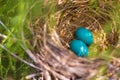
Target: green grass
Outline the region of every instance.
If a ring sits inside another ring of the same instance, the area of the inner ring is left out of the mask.
[[[5,25],[1,25],[0,23],[0,32],[1,34],[5,34],[8,37],[0,43],[3,45],[9,50],[17,55],[23,59],[28,60],[30,60],[24,50],[28,48],[33,49],[31,45],[28,40],[31,39],[32,35],[28,27],[29,26],[31,26],[27,24],[31,23],[32,25],[33,21],[34,21],[39,18],[48,23],[48,25],[51,31],[54,27],[55,21],[54,15],[53,15],[57,10],[55,6],[56,6],[56,0],[50,0],[48,4],[44,5],[44,0],[0,0],[0,21]],[[0,78],[3,78],[7,80],[8,77],[10,76],[16,80],[25,80],[25,76],[33,72],[29,72],[31,71],[31,68],[27,65],[11,56],[9,52],[6,51],[2,48],[0,48]],[[120,17],[120,7],[119,2],[114,1],[109,4],[113,5],[112,10],[108,12],[110,13],[109,16],[111,17],[111,21],[109,21],[103,25],[101,26],[104,26],[103,30],[107,33],[108,33],[112,30],[112,26],[113,27],[120,29],[120,21],[119,23]],[[119,55],[120,50],[120,46],[114,48],[109,46],[107,50],[99,51],[98,46],[97,44],[93,44],[89,49],[91,54],[89,55],[90,59],[92,57],[102,57],[107,60],[109,60],[111,56],[120,57],[120,53]],[[94,10],[98,11],[99,9],[98,4],[98,0],[91,0],[90,3],[91,9]],[[104,66],[100,68],[100,71],[98,75],[98,76],[105,72],[104,71],[105,67]],[[109,1],[107,2],[106,0],[106,3],[109,3]],[[120,40],[117,42],[120,43]],[[103,13],[101,12],[101,14],[105,14]],[[118,31],[119,32],[120,34],[120,31]]]
[[[38,18],[43,19],[43,20],[48,22],[48,23],[51,28],[49,29],[52,29],[55,21],[52,15],[51,14],[55,13],[55,3],[57,3],[53,0],[49,1],[50,2],[45,5],[44,2],[44,0],[37,0],[39,1],[33,0],[0,0],[0,22],[1,20],[0,29],[0,33],[5,35],[8,37],[2,41],[1,44],[5,46],[8,50],[14,53],[21,58],[27,60],[31,61],[30,60],[25,52],[24,48],[25,49],[30,48],[32,49],[32,47],[29,41],[32,37],[32,35],[28,27],[32,27],[30,25],[31,25],[33,25],[33,22],[31,21],[35,21]],[[30,67],[22,62],[21,62],[13,57],[8,51],[5,51],[1,46],[0,51],[0,78],[2,78],[8,80],[8,79],[6,78],[11,77],[16,80],[25,80],[25,76],[29,74],[30,73],[32,73],[30,69],[31,69]],[[29,22],[31,24],[29,25],[28,26]]]
[[[27,48],[29,46],[26,44],[27,40],[31,37],[31,34],[28,28],[27,29],[28,20],[30,23],[30,19],[29,16],[30,12],[34,13],[32,15],[34,19],[38,16],[40,11],[38,9],[42,4],[42,2],[37,2],[33,0],[29,1],[30,0],[7,0],[9,1],[0,0],[0,7],[1,5],[0,12],[1,23],[5,25],[0,25],[0,32],[1,34],[5,34],[7,37],[2,43],[6,48],[17,55],[23,59],[28,60],[29,60],[28,57],[25,52],[23,48]],[[24,77],[30,73],[30,67],[16,59],[12,56],[11,57],[10,53],[1,48],[0,49],[0,78],[6,79],[7,80],[7,77],[11,76],[12,78],[16,80],[24,80]],[[35,6],[38,5],[39,3],[39,6]],[[36,11],[37,10],[39,11]]]

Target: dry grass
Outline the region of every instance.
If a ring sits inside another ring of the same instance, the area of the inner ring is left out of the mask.
[[[102,4],[102,7],[100,2],[99,4],[99,10],[95,10],[90,8],[89,1],[76,1],[78,0],[74,1],[73,2],[64,4],[65,6],[62,7],[62,12],[58,21],[58,23],[56,28],[58,35],[59,33],[60,39],[61,41],[64,46],[69,47],[69,42],[72,41],[70,40],[75,38],[73,33],[74,33],[77,28],[83,26],[89,28],[93,33],[94,37],[96,37],[95,35],[98,33],[101,34],[102,32],[103,36],[102,34],[103,37],[105,33],[102,27],[103,27],[102,24],[103,24],[110,20],[110,17],[108,11],[109,11],[111,7],[109,5],[105,6],[107,4]],[[97,38],[93,38],[95,39],[95,44],[96,43],[99,42],[99,40],[101,39],[97,40],[96,39],[100,37],[100,36],[97,35]],[[102,43],[101,41],[100,41],[102,44],[104,43],[104,39]]]
[[[26,74],[29,70],[28,68],[21,65],[20,66],[15,63],[14,62],[10,56],[11,55],[15,58],[23,62],[31,67],[35,68],[36,73],[32,73],[32,70],[31,72],[32,74],[27,76],[26,79],[35,80],[96,80],[100,79],[104,80],[108,79],[109,80],[113,79],[116,80],[118,79],[120,74],[119,70],[120,70],[119,60],[120,44],[119,46],[120,40],[120,35],[119,37],[120,30],[119,29],[120,24],[119,19],[120,21],[119,12],[119,3],[118,5],[119,0],[63,0],[39,0],[31,2],[27,1],[20,0],[20,4],[18,6],[18,12],[16,12],[16,8],[12,8],[14,9],[10,12],[14,11],[19,16],[15,17],[11,16],[10,19],[10,23],[11,21],[13,25],[9,24],[6,27],[2,22],[0,23],[8,32],[8,37],[7,39],[2,41],[2,44],[0,44],[1,49],[1,53],[6,53],[7,51],[7,58],[5,58],[5,61],[2,61],[1,64],[5,62],[7,63],[6,59],[11,60],[9,63],[8,69],[4,69],[4,66],[1,66],[0,71],[3,77],[5,73],[7,77],[9,67],[13,67],[14,74],[12,75],[15,75],[16,79],[18,79],[16,76],[20,77]],[[77,28],[83,26],[91,30],[93,34],[94,38],[94,43],[90,46],[89,47],[89,56],[85,58],[82,58],[78,57],[73,53],[69,50],[69,44],[72,39],[75,39],[75,35],[74,33]],[[19,56],[24,56],[25,52],[26,53],[28,54],[27,58],[25,56],[25,60]],[[20,70],[21,68],[22,72],[18,74],[16,74],[17,70]],[[9,25],[11,26],[13,31],[9,30]],[[8,16],[4,15],[3,18],[4,18],[8,19]],[[10,0],[9,2],[10,6],[12,6],[12,2]],[[29,56],[32,60],[27,59]],[[20,53],[18,57],[16,53]],[[9,6],[7,10],[9,13]],[[0,40],[2,40],[2,36],[1,35]],[[4,74],[4,70],[6,70],[5,72]],[[23,68],[20,67],[22,66]]]
[[[31,55],[31,57],[35,63],[38,68],[39,66],[41,71],[42,71],[41,75],[43,75],[39,78],[42,78],[46,80],[68,80],[85,79],[89,80],[89,79],[97,74],[97,68],[105,63],[102,59],[91,59],[90,61],[87,59],[80,58],[78,57],[66,48],[69,48],[69,43],[73,38],[74,40],[74,34],[73,34],[78,27],[83,26],[84,26],[90,29],[93,33],[95,39],[94,42],[99,45],[99,48],[105,49],[108,45],[109,44],[114,44],[112,45],[116,44],[110,40],[109,41],[109,37],[116,35],[118,33],[115,31],[107,37],[105,36],[108,35],[104,32],[103,27],[102,25],[110,20],[112,20],[111,19],[108,12],[111,10],[111,5],[108,5],[108,3],[103,3],[105,4],[99,3],[99,8],[98,10],[90,8],[89,1],[85,0],[81,1],[77,0],[71,1],[66,1],[60,2],[60,0],[57,6],[60,10],[53,16],[57,19],[55,27],[51,30],[49,23],[50,22],[47,22],[43,19],[39,18],[36,20],[34,24],[35,24],[34,29],[31,29],[34,33],[32,44],[34,48],[33,54],[30,52],[27,53],[30,55]],[[117,39],[117,37],[114,38]]]
[[[43,19],[39,18],[35,21],[34,25],[35,25],[33,29],[30,30],[34,32],[34,35],[32,43],[32,44],[34,48],[33,51],[34,49],[33,53],[29,52],[27,52],[31,57],[35,63],[37,67],[39,67],[42,72],[41,75],[43,75],[39,78],[42,78],[46,80],[70,80],[83,79],[88,80],[96,75],[98,71],[97,72],[97,68],[101,65],[106,64],[104,60],[100,59],[92,59],[80,58],[78,57],[66,48],[69,48],[69,42],[73,39],[75,39],[74,34],[73,34],[78,27],[83,26],[88,28],[92,31],[94,38],[94,43],[100,46],[98,46],[99,51],[104,50],[110,45],[111,45],[115,46],[118,41],[118,32],[116,28],[113,28],[112,32],[109,34],[106,33],[103,28],[104,28],[102,25],[110,21],[111,19],[109,12],[112,8],[111,3],[107,3],[106,1],[100,1],[98,4],[97,8],[92,8],[90,2],[86,0],[81,1],[77,0],[70,1],[64,0],[59,0],[57,6],[59,10],[54,16],[56,23],[54,27],[50,28],[49,21],[50,20],[46,21]],[[108,66],[108,73],[111,68],[109,64]],[[113,71],[115,70],[113,69],[112,69]]]

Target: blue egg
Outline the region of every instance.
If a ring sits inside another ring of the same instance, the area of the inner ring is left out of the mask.
[[[81,27],[77,29],[75,34],[76,34],[77,39],[81,40],[82,41],[87,45],[89,46],[90,45],[93,43],[93,36],[91,32],[91,31],[86,28],[82,27]]]
[[[72,40],[70,43],[70,50],[74,52],[77,56],[82,57],[84,57],[88,55],[88,46],[87,48],[86,43],[85,45],[82,41],[78,40]]]

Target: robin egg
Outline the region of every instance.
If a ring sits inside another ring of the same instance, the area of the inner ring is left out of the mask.
[[[90,45],[93,43],[93,36],[91,32],[91,31],[86,28],[82,27],[81,27],[77,29],[75,34],[77,39],[78,39],[82,41],[87,45],[89,46]]]
[[[82,57],[84,57],[88,55],[88,46],[87,48],[86,44],[79,40],[72,40],[70,43],[70,50],[74,52],[77,56]]]

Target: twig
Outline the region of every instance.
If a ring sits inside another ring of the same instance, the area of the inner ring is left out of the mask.
[[[45,76],[45,80],[51,80],[51,78],[50,74],[47,70],[44,72]]]
[[[35,77],[36,76],[38,76],[42,73],[34,73],[32,74],[31,74],[25,77],[27,79],[31,79]]]
[[[38,60],[41,65],[43,65],[44,68],[49,71],[55,75],[61,80],[70,80],[68,78],[60,74],[53,70],[48,66],[40,60]]]
[[[120,60],[116,58],[111,56],[112,59],[120,63]]]
[[[3,37],[4,39],[8,37],[7,36],[3,34],[0,33],[0,37]]]
[[[44,41],[43,42],[45,47],[46,43],[46,32],[47,24],[44,24],[44,34],[43,35]]]

